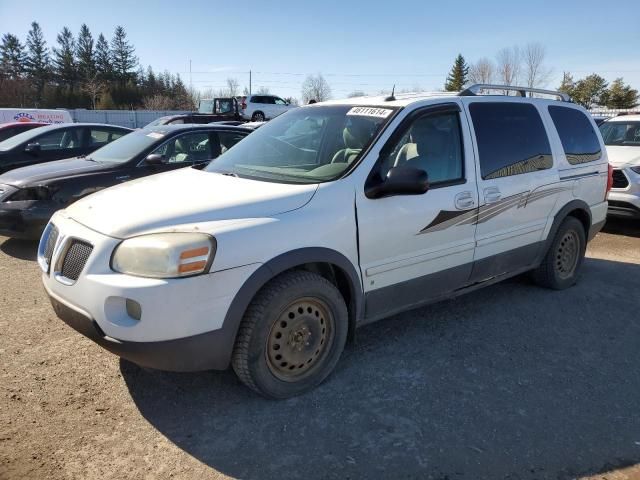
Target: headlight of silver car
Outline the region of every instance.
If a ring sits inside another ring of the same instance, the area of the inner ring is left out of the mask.
[[[216,242],[214,237],[204,233],[173,232],[143,235],[125,240],[116,247],[111,262],[111,268],[118,272],[138,276],[156,278],[173,278],[190,276],[205,273],[210,267],[216,252]]]

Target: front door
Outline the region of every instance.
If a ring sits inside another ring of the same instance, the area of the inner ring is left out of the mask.
[[[526,267],[534,261],[541,246],[542,236],[559,191],[557,170],[553,169],[553,155],[545,128],[537,107],[531,103],[502,99],[483,98],[465,102],[476,144],[479,160],[477,176],[480,206],[477,221],[475,263],[471,281],[478,282]]]
[[[444,107],[428,107],[412,113],[398,128],[384,148],[373,172],[384,178],[391,167],[413,167],[427,171],[430,182],[430,189],[422,195],[399,195],[383,198],[369,199],[364,192],[358,192],[356,198],[361,270],[366,297],[365,318],[372,320],[443,295],[466,284],[470,276],[473,259],[477,192],[474,162],[468,128],[462,128],[463,122],[458,102],[453,102]]]
[[[11,168],[17,168],[38,163],[75,157],[86,153],[84,148],[82,135],[83,129],[79,127],[69,127],[48,132],[36,137],[29,142],[29,145],[38,145],[37,150],[25,151],[16,156]],[[25,149],[28,145],[26,144],[19,148]]]

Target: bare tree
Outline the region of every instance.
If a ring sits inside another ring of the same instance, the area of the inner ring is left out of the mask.
[[[509,48],[504,48],[497,53],[496,58],[497,64],[496,69],[498,81],[503,84],[508,86],[515,85],[518,81],[520,75],[521,65],[521,58],[520,49],[516,46]]]
[[[468,75],[469,83],[476,84],[491,84],[494,80],[495,68],[494,64],[490,59],[483,57],[470,66]]]
[[[93,110],[95,110],[101,95],[104,93],[108,86],[107,83],[99,79],[98,73],[96,71],[92,76],[88,78],[81,84],[80,89],[83,93],[87,94],[90,98]]]
[[[533,87],[544,86],[548,81],[551,74],[551,69],[545,67],[544,62],[546,55],[546,49],[542,44],[535,42],[537,43],[530,43],[525,46],[523,53],[524,75],[527,87]]]
[[[143,105],[144,109],[149,110],[171,110],[173,106],[173,102],[171,98],[165,95],[155,94],[156,95],[145,97],[143,100]]]
[[[257,94],[262,95],[266,95],[270,94],[270,91],[268,87],[261,86],[254,92]]]
[[[234,97],[238,95],[239,91],[239,83],[237,79],[233,78],[227,78],[226,82],[227,86],[227,92],[230,97]]]
[[[302,85],[301,95],[304,103],[308,103],[311,99],[319,102],[327,100],[331,97],[331,89],[328,83],[324,78],[320,72],[316,75],[308,75],[305,79]]]

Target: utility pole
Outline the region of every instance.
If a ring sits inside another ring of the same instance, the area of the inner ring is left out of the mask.
[[[249,95],[253,94],[252,93],[252,72],[253,71],[249,70]]]
[[[189,76],[190,88],[191,92],[193,92],[192,75],[192,61],[193,60],[189,59]]]

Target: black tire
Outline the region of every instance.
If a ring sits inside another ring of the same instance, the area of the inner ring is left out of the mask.
[[[266,118],[265,117],[264,113],[260,111],[257,111],[253,113],[252,117],[252,121],[256,122],[265,121]]]
[[[583,262],[586,248],[586,235],[582,223],[574,217],[570,216],[563,220],[549,249],[539,267],[532,271],[532,278],[538,285],[548,288],[559,290],[569,288],[575,284],[579,275],[580,268]]]
[[[273,279],[258,292],[250,304],[240,325],[232,357],[232,366],[240,380],[251,389],[267,397],[280,399],[299,395],[317,386],[331,373],[338,361],[346,343],[348,328],[348,313],[344,299],[336,287],[322,276],[307,271],[297,270],[284,273]]]

